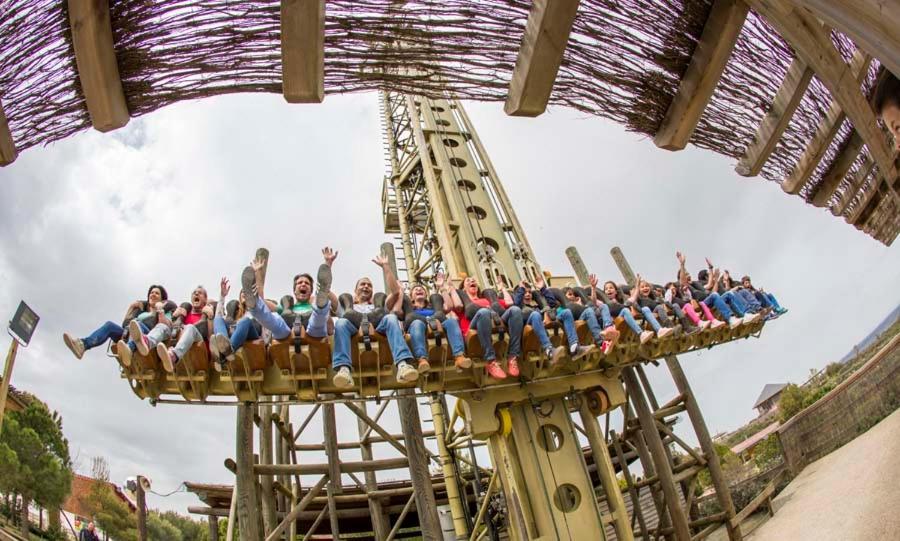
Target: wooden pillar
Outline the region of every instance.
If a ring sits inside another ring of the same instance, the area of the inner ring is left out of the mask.
[[[135,492],[136,496],[137,516],[137,527],[138,541],[148,541],[147,524],[147,519],[146,496],[144,488],[144,480],[143,476],[137,476],[136,483],[136,488]]]
[[[443,536],[438,516],[436,503],[430,477],[428,459],[424,443],[416,397],[400,398],[398,404],[405,445],[409,464],[410,476],[415,495],[416,507],[423,539],[427,541],[441,541]],[[414,393],[409,389],[404,389],[397,392],[400,396]]]
[[[589,284],[589,273],[587,268],[578,251],[574,246],[570,246],[565,250],[566,255],[569,260],[572,267],[576,274],[578,282],[583,286]]]
[[[17,151],[8,123],[8,121],[3,109],[2,102],[0,102],[0,166],[10,165],[17,157]]]
[[[703,416],[694,396],[690,385],[682,369],[678,360],[675,356],[666,356],[666,363],[678,390],[684,397],[684,404],[702,451],[705,456],[712,481],[720,507],[726,514],[726,523],[730,541],[741,541],[742,535],[739,524],[732,527],[731,522],[735,515],[735,509],[728,486],[723,474],[717,453]]]
[[[263,537],[259,527],[260,508],[258,504],[256,475],[254,469],[253,415],[256,408],[253,404],[241,403],[237,408],[236,447],[236,481],[237,515],[240,526],[240,541],[261,541]]]
[[[0,382],[0,434],[2,434],[3,420],[11,377],[19,344],[18,340],[13,338],[10,345],[5,363],[3,376]]]
[[[208,518],[209,536],[208,534],[209,541],[218,541],[218,516],[210,515]]]
[[[373,532],[376,539],[386,539],[390,530],[390,525],[387,517],[384,512],[381,499],[369,497],[368,502],[373,528]],[[372,446],[367,437],[366,440],[360,439],[360,448],[361,458],[364,462],[373,460]],[[366,471],[364,475],[366,490],[370,493],[377,489],[377,479],[375,471]],[[367,431],[367,425],[361,418],[357,417],[358,429],[361,439]],[[357,406],[364,412],[366,412],[367,406],[366,401],[362,400],[357,402]]]
[[[285,100],[291,103],[318,103],[324,100],[324,66],[325,0],[281,0],[281,42],[283,93]]]
[[[329,469],[329,478],[327,486],[327,501],[332,536],[335,540],[339,538],[339,524],[334,496],[342,492],[341,483],[341,466],[338,447],[334,404],[324,404],[322,408],[324,437]]]
[[[260,405],[259,410],[260,421],[259,440],[260,464],[273,464],[273,444],[272,413],[273,409],[271,405]],[[275,499],[273,485],[273,477],[269,474],[260,475],[262,516],[263,516],[264,532],[271,532],[277,524]]]

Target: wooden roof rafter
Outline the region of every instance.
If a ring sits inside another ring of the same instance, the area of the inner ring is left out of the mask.
[[[2,101],[0,101],[0,166],[10,165],[17,157],[17,150],[9,127],[7,118],[3,110]]]
[[[861,163],[846,189],[842,192],[838,201],[831,207],[831,211],[834,216],[840,216],[845,212],[855,196],[865,184],[865,182],[871,173],[875,165],[870,155],[865,154]]]
[[[284,99],[290,103],[321,103],[324,99],[324,46],[325,24],[325,0],[282,0],[280,9],[281,25],[282,87]]]
[[[810,192],[812,204],[817,207],[825,207],[828,203],[858,157],[863,148],[863,141],[857,132],[853,131],[842,146],[841,150],[832,162],[819,183]]]

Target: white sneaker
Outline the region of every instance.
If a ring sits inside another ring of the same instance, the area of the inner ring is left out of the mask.
[[[85,351],[85,347],[83,341],[74,337],[68,333],[64,333],[63,337],[65,344],[76,357],[78,359],[82,359]]]
[[[397,366],[397,373],[396,378],[399,383],[407,383],[416,381],[419,377],[419,373],[416,369],[406,362],[400,362]]]
[[[735,329],[743,323],[743,319],[733,316],[729,319],[729,326],[731,329]]]
[[[743,318],[743,323],[746,324],[751,324],[755,322],[761,317],[760,314],[756,313],[747,313]]]
[[[720,328],[726,324],[725,322],[717,319],[713,321],[712,320],[710,327],[711,329],[715,330]]]
[[[711,326],[711,322],[709,321],[703,320],[699,322],[699,328],[703,331],[707,330]]]
[[[657,333],[658,338],[662,339],[668,336],[674,332],[674,329],[669,327],[662,327]]]
[[[123,340],[119,340],[117,343],[117,353],[120,360],[123,365],[127,367],[130,367],[132,363],[132,352],[127,343]]]
[[[336,373],[333,378],[333,383],[336,387],[343,388],[349,388],[354,386],[354,383],[350,369],[345,366],[341,366]]]
[[[649,330],[646,330],[641,333],[640,338],[640,342],[642,345],[645,344],[656,335],[655,334],[654,332]]]

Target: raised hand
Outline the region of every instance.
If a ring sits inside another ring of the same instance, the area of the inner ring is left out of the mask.
[[[706,257],[705,260],[707,264],[708,268],[710,268],[710,269],[714,267],[713,263],[712,263],[708,257]]]
[[[186,316],[186,310],[182,307],[178,307],[172,314],[173,318],[183,317]]]
[[[435,287],[439,290],[443,288],[443,287],[446,282],[446,278],[443,272],[438,271],[434,277],[434,281]]]
[[[545,279],[544,279],[543,275],[537,275],[535,278],[534,283],[535,287],[539,290],[543,289],[546,285]]]
[[[333,262],[338,256],[338,252],[333,250],[329,247],[325,246],[322,250],[322,254],[325,262],[328,266],[332,266]]]
[[[158,311],[163,309],[164,307],[164,303],[162,302],[158,302],[154,305],[154,309]]]
[[[229,281],[226,277],[222,277],[220,283],[220,299],[224,300],[227,296],[230,291],[230,285]]]
[[[590,274],[589,277],[589,281],[590,285],[592,288],[596,288],[599,282],[598,277],[594,274]]]
[[[383,269],[387,267],[389,263],[388,258],[380,254],[372,258],[372,262]]]
[[[679,251],[676,252],[676,257],[679,262],[682,266],[685,265],[686,259],[684,255]]]
[[[255,258],[250,264],[254,271],[254,272],[259,273],[265,266],[265,262],[263,259],[259,258]]]
[[[214,316],[214,312],[213,307],[209,304],[208,304],[203,307],[202,312],[205,315],[209,318],[213,318]]]

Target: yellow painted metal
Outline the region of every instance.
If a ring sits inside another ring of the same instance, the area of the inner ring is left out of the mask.
[[[512,429],[512,420],[510,412],[508,408],[501,408],[497,410],[497,414],[499,422],[500,427],[498,433],[503,437],[507,437],[511,433]]]

